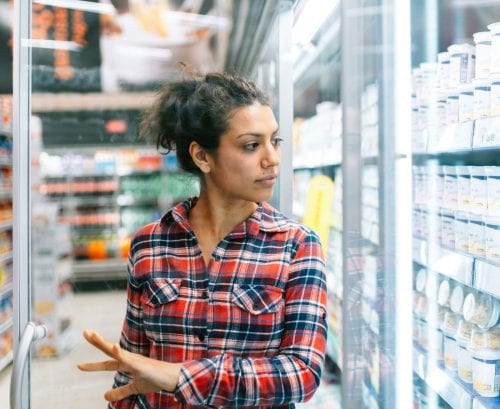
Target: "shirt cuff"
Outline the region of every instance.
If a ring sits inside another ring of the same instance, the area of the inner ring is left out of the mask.
[[[188,361],[183,363],[178,383],[175,391],[174,392],[175,396],[179,402],[189,405],[206,405],[213,382],[216,365],[211,359],[204,358],[204,359]]]

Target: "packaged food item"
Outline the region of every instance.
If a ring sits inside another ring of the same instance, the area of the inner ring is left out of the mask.
[[[457,177],[458,197],[458,201],[457,206],[459,211],[463,211],[466,212],[470,210],[471,192],[470,179],[470,175],[469,170],[467,166],[457,166],[456,169]]]
[[[459,122],[461,123],[473,120],[474,118],[474,86],[470,83],[460,84],[459,91]]]
[[[449,125],[458,123],[459,119],[459,96],[458,89],[453,88],[448,90],[447,94],[446,103],[446,123]]]
[[[482,330],[478,328],[472,330],[471,340],[469,350],[472,356],[472,368],[473,388],[481,395],[487,397],[495,397],[499,396],[500,388],[500,383],[498,380],[500,377],[500,326],[486,330]]]
[[[427,328],[428,333],[427,334],[427,351],[430,357],[434,360],[443,360],[444,352],[444,336],[442,331],[438,328],[428,323]]]
[[[471,191],[470,210],[476,214],[483,215],[486,213],[487,201],[487,182],[485,170],[485,167],[481,166],[470,166],[468,167],[471,177],[470,181],[471,187]]]
[[[450,60],[450,82],[449,87],[457,87],[459,84],[471,82],[475,75],[475,47],[469,44],[464,43],[462,44],[454,44],[449,46],[447,51],[449,52]]]
[[[427,276],[425,291],[425,295],[429,298],[429,300],[437,301],[438,297],[439,286],[439,282],[438,277],[434,274],[429,273]]]
[[[490,100],[491,116],[500,116],[500,73],[499,73],[489,75],[489,80],[491,84],[490,95]]]
[[[500,22],[496,22],[487,26],[487,27],[491,34],[490,67],[490,73],[500,73]]]
[[[491,112],[491,83],[489,79],[475,79],[473,82],[474,90],[474,94],[473,98],[474,102],[474,109],[473,113],[474,119],[478,119],[490,116]]]
[[[437,57],[438,63],[437,78],[438,76],[438,86],[442,89],[446,89],[450,87],[450,54],[446,51],[444,52],[440,52]]]
[[[422,348],[427,349],[428,345],[428,338],[427,323],[423,320],[419,320],[418,323],[418,343]]]
[[[443,166],[444,176],[444,185],[443,200],[444,208],[452,210],[457,210],[458,206],[458,182],[456,170],[456,166]]]
[[[418,292],[423,293],[424,294],[427,277],[427,273],[425,269],[421,268],[417,273],[415,280],[415,287]]]
[[[426,317],[428,309],[428,301],[426,296],[422,295],[418,298],[418,303],[416,307],[416,315],[419,317]]]
[[[475,51],[476,55],[475,64],[475,78],[486,78],[490,75],[491,55],[492,36],[490,31],[486,31],[484,32],[478,32],[473,34],[473,38],[475,43]]]
[[[446,280],[441,281],[439,288],[438,297],[438,304],[445,307],[449,307],[451,305],[449,304],[450,298],[451,288],[449,280],[445,279]]]
[[[496,263],[500,263],[500,217],[493,218],[485,218],[484,231],[485,253],[486,258]]]
[[[487,329],[493,327],[498,323],[500,315],[500,304],[499,300],[494,298],[487,294],[481,293],[471,293],[466,296],[463,307],[463,315],[466,320],[476,325],[482,329]]]
[[[455,247],[456,249],[464,252],[468,252],[469,244],[468,239],[469,241],[469,231],[468,233],[469,220],[467,214],[462,212],[457,212],[455,219]]]
[[[444,334],[444,339],[443,352],[444,364],[447,369],[454,372],[458,370],[458,345],[454,337],[449,335]]]
[[[450,296],[450,300],[449,302],[451,311],[455,313],[456,314],[460,315],[462,314],[462,310],[464,299],[464,290],[462,286],[458,284],[453,289]]]
[[[458,346],[457,367],[458,376],[466,383],[472,383],[472,359],[470,351],[467,348],[470,343],[471,337],[472,328],[472,324],[463,319],[459,321],[456,337],[456,341]]]
[[[446,248],[455,249],[455,220],[453,212],[445,212],[443,211],[440,215],[440,225],[441,245]]]
[[[484,257],[485,253],[484,227],[484,222],[482,217],[478,215],[471,215],[469,222],[469,227],[468,234],[469,232],[468,243],[468,252],[473,255],[481,257]]]
[[[455,337],[458,327],[458,325],[460,317],[456,314],[451,311],[451,310],[447,310],[449,311],[446,311],[444,317],[444,321],[441,327],[441,329],[444,333],[446,335],[450,336]]]
[[[487,203],[488,215],[496,217],[500,217],[500,166],[485,166],[484,168],[487,181]]]

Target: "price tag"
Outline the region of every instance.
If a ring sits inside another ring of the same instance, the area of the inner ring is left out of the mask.
[[[496,140],[495,130],[495,126],[491,126],[494,119],[496,120],[498,118],[482,118],[475,121],[474,131],[473,146],[475,148],[490,146],[495,146],[500,145],[500,138]],[[499,137],[500,135],[500,127],[499,129]]]

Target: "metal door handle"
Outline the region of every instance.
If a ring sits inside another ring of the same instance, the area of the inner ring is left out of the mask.
[[[10,409],[20,409],[21,401],[21,389],[26,363],[30,350],[31,342],[44,338],[47,334],[47,328],[43,325],[37,325],[32,322],[28,322],[25,328],[20,342],[14,358],[14,364],[11,378],[10,391]]]

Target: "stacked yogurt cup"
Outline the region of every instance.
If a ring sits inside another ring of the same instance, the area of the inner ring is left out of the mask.
[[[482,396],[489,397],[499,397],[500,387],[498,380],[500,376],[500,300],[483,293],[469,293],[465,299],[463,307],[463,314],[465,319],[476,326],[471,331],[471,336],[469,344],[467,348],[471,355],[472,377],[473,388]]]

